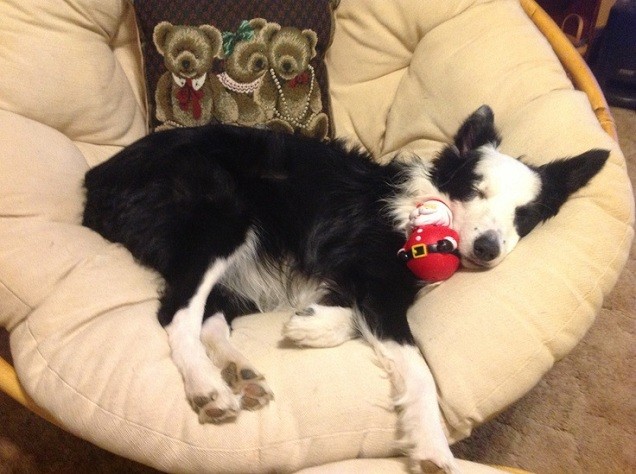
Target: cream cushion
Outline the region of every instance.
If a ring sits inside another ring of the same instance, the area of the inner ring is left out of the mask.
[[[396,422],[389,383],[366,346],[355,340],[333,349],[295,349],[280,339],[285,314],[256,315],[236,320],[232,340],[266,376],[277,397],[265,410],[242,413],[235,424],[200,425],[185,400],[181,379],[172,363],[165,333],[156,321],[158,279],[152,272],[137,265],[125,249],[80,226],[83,201],[81,185],[84,172],[147,132],[146,95],[132,5],[125,0],[48,2],[33,0],[4,0],[0,5],[3,35],[0,53],[0,323],[11,331],[11,348],[19,378],[30,395],[70,431],[106,449],[169,472],[287,471],[360,457],[386,457],[395,454]],[[420,299],[409,313],[410,324],[438,383],[441,412],[452,440],[457,440],[526,393],[584,335],[623,266],[633,234],[633,198],[620,149],[599,127],[585,95],[574,90],[550,47],[514,0],[450,0],[443,2],[412,0],[342,0],[336,12],[336,34],[327,58],[337,135],[358,141],[385,161],[404,148],[429,158],[451,139],[462,119],[484,102],[492,106],[503,136],[502,150],[536,164],[595,148],[611,149],[610,162],[591,184],[575,195],[556,217],[531,233],[499,267],[484,273],[461,272]],[[374,466],[401,472],[403,461],[384,461]]]

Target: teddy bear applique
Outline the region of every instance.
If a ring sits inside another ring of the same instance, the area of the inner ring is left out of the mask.
[[[260,88],[263,78],[269,69],[268,50],[267,38],[271,35],[270,30],[279,28],[278,24],[268,22],[261,18],[256,18],[249,21],[243,21],[236,32],[223,32],[224,71],[217,75],[221,83],[236,102],[238,109],[238,115],[237,124],[254,126],[265,123],[265,111],[254,99],[255,92]]]
[[[328,117],[322,110],[321,92],[316,80],[314,67],[309,62],[316,56],[317,34],[312,30],[306,29],[302,31],[294,27],[281,27],[277,29],[270,29],[268,56],[270,69],[256,95],[256,99],[265,109],[268,127],[292,133],[296,132],[321,139],[326,139],[328,132]]]
[[[192,26],[176,25],[163,21],[156,25],[153,32],[153,40],[167,70],[159,78],[155,93],[156,119],[163,123],[156,129],[201,125],[214,121],[249,126],[260,126],[289,133],[297,133],[326,140],[329,130],[328,116],[323,110],[320,88],[311,61],[316,56],[317,35],[313,30],[282,26],[261,18],[241,21],[237,30],[223,32],[211,25]]]
[[[158,51],[163,57],[167,71],[160,76],[155,92],[156,112],[157,119],[164,124],[165,128],[177,126],[194,126],[206,124],[215,119],[224,122],[235,122],[238,117],[238,108],[235,101],[227,92],[216,76],[210,72],[215,58],[220,57],[222,45],[222,35],[218,29],[210,25],[193,26],[177,25],[165,21],[156,25],[153,34],[153,41]]]

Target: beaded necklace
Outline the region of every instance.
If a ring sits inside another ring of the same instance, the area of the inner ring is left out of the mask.
[[[173,126],[171,127],[180,128],[187,128],[187,126],[178,122],[169,119],[164,122],[164,125]]]
[[[273,68],[269,70],[278,92],[278,94],[281,99],[283,112],[281,112],[275,107],[273,108],[274,112],[277,117],[286,121],[299,128],[306,129],[316,113],[313,111],[303,124],[302,120],[306,115],[309,109],[310,100],[312,95],[315,83],[315,76],[314,69],[311,65],[307,65],[311,73],[310,87],[303,110],[297,117],[293,117],[290,113],[286,98],[279,80]]]
[[[249,83],[241,83],[235,80],[228,75],[226,71],[222,73],[217,75],[222,85],[227,89],[238,93],[245,94],[250,94],[255,92],[260,86],[262,82],[264,76],[261,76],[255,80]]]

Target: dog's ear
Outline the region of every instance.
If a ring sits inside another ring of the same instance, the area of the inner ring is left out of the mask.
[[[542,180],[543,187],[545,193],[549,189],[551,194],[562,197],[564,201],[572,194],[587,184],[602,168],[606,162],[609,156],[609,150],[593,149],[572,158],[558,160],[548,163],[537,168]]]
[[[497,147],[500,144],[501,140],[494,124],[494,114],[491,108],[487,105],[482,105],[464,121],[454,138],[454,143],[462,157],[472,150],[476,149],[483,145],[490,143]]]
[[[573,158],[557,160],[539,167],[531,167],[539,174],[541,181],[541,190],[536,200],[516,210],[515,225],[520,236],[524,236],[528,233],[538,224],[556,215],[561,207],[567,200],[569,196],[584,186],[602,169],[610,153],[605,150],[593,149]]]

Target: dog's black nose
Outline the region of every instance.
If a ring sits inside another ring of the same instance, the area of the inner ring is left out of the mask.
[[[495,231],[487,231],[476,239],[473,245],[473,253],[475,257],[484,262],[488,262],[493,260],[499,256],[500,252],[499,240]]]

